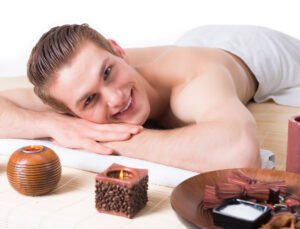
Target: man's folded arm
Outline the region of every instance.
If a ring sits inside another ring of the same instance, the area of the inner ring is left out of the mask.
[[[260,160],[258,143],[256,133],[256,124],[254,118],[238,97],[236,92],[235,85],[229,72],[217,66],[211,71],[194,78],[189,83],[178,89],[177,93],[173,98],[171,106],[177,117],[191,124],[184,127],[167,130],[145,130],[140,134],[126,142],[110,143],[109,145],[122,155],[148,160],[185,169],[201,172],[206,171],[225,168],[242,167],[256,167],[260,166]]]
[[[100,143],[98,142],[109,141],[120,141],[129,139],[133,135],[139,133],[141,129],[138,126],[126,124],[99,124],[90,122],[86,120],[59,113],[56,112],[51,108],[39,101],[30,91],[21,89],[21,90],[16,89],[10,91],[0,92],[0,138],[21,138],[26,139],[49,138],[59,145],[70,148],[82,149],[102,154],[110,154],[112,151]]]
[[[13,89],[5,90],[0,91],[0,98],[9,101],[16,106],[17,106],[24,109],[35,111],[55,111],[48,105],[43,103],[35,94],[32,88],[17,88]]]
[[[217,120],[206,121],[180,128],[165,130],[159,130],[145,129],[138,135],[127,141],[121,142],[112,142],[107,145],[113,148],[122,155],[146,160],[193,171],[200,172],[226,168],[245,167],[260,167],[260,162],[259,149],[256,137],[256,129],[254,121],[248,119],[242,120],[237,111],[230,120],[226,118]]]
[[[21,88],[17,89],[12,89],[8,90],[0,91],[0,138],[29,138],[29,139],[50,137],[49,129],[44,121],[50,118],[49,113],[54,113],[53,109],[46,105],[41,102],[34,94],[32,88]]]

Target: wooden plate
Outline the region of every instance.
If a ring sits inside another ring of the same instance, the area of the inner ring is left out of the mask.
[[[204,210],[202,203],[203,193],[205,185],[215,186],[217,182],[227,182],[227,177],[233,172],[237,169],[227,169],[228,170],[221,170],[204,173],[193,177],[186,180],[177,186],[173,191],[171,197],[171,204],[176,213],[187,223],[197,227],[204,228],[219,228],[214,226],[212,216],[212,210]],[[274,170],[252,169],[238,169],[242,171],[252,178],[262,181],[266,181],[285,180],[288,187],[287,192],[295,195],[300,196],[300,175],[298,174],[281,171]]]

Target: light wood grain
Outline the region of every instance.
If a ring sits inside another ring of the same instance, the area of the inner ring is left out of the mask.
[[[250,103],[248,107],[251,112],[254,116],[256,120],[259,139],[261,148],[271,150],[276,156],[276,169],[281,170],[285,170],[287,146],[288,121],[291,116],[298,115],[300,114],[300,108],[284,106],[276,104],[273,102],[268,102],[259,104],[254,103]]]

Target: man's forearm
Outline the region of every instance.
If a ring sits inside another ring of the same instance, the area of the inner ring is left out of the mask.
[[[50,112],[38,112],[24,109],[17,106],[13,103],[3,98],[0,98],[0,138],[27,138],[31,139],[38,138],[50,137],[49,135],[47,126],[45,125],[45,121],[51,118],[47,116],[49,116]]]
[[[145,130],[128,141],[124,142],[110,143],[109,145],[117,150],[121,154],[127,156],[156,162],[172,166],[200,172],[224,168],[235,167],[255,167],[259,166],[258,144],[255,138],[255,127],[251,126],[243,128],[236,123],[216,122],[206,122],[202,124],[193,125],[181,128],[169,130]]]
[[[0,96],[0,138],[25,138],[29,139],[44,138],[50,138],[55,143],[61,146],[74,149],[82,149],[93,152],[103,154],[111,154],[112,150],[107,148],[98,142],[115,141],[123,141],[129,139],[131,136],[140,132],[141,128],[135,125],[125,124],[99,124],[90,122],[86,120],[63,114],[50,110],[49,111],[45,110],[37,111],[20,107],[11,101]]]

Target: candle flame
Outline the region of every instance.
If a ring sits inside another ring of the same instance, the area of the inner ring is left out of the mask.
[[[119,176],[119,178],[123,180],[124,178],[123,170],[121,170]]]
[[[41,146],[37,145],[33,145],[32,148],[34,150],[40,150],[41,148]]]
[[[39,145],[31,145],[27,147],[25,147],[26,152],[27,151],[37,151],[42,149],[43,148]]]

